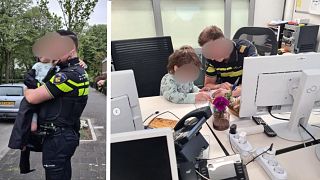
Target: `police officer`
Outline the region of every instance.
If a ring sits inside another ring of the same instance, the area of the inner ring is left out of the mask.
[[[235,83],[238,86],[233,93],[234,96],[240,96],[244,57],[257,56],[257,52],[255,46],[250,42],[246,40],[235,40],[233,41],[225,38],[223,33],[219,27],[215,26],[209,26],[204,29],[199,35],[198,42],[202,49],[203,56],[207,59],[206,63],[206,67],[205,86],[202,90],[216,89],[225,89],[230,90]]]
[[[25,92],[25,97],[30,104],[40,104],[40,108],[38,116],[38,122],[40,125],[40,131],[46,133],[42,148],[42,159],[45,170],[47,180],[67,180],[71,179],[72,170],[71,165],[71,159],[79,143],[80,117],[87,103],[89,82],[88,81],[88,77],[83,67],[79,66],[79,59],[77,56],[77,50],[78,42],[76,34],[67,30],[59,30],[58,33],[65,38],[70,38],[73,42],[73,50],[70,51],[61,58],[57,59],[57,65],[60,70],[52,76],[48,82],[41,86],[35,89],[27,89]]]

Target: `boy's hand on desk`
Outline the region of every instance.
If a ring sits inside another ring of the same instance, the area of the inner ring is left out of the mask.
[[[207,93],[201,92],[197,94],[196,93],[195,99],[196,103],[200,102],[209,101],[211,99],[209,95]]]

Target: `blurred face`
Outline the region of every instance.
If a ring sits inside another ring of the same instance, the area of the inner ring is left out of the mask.
[[[188,64],[186,64],[182,66],[178,67],[179,66],[174,66],[174,75],[176,80],[181,83],[186,83],[195,81],[198,78],[200,69],[192,63]]]
[[[212,40],[203,45],[202,50],[202,52],[205,58],[213,60],[220,62],[224,61],[225,59],[229,59],[231,53],[233,49],[233,45],[232,41],[224,38],[223,38],[212,41]]]
[[[39,58],[40,62],[44,63],[48,63],[52,62],[51,59],[45,58],[46,57],[41,57]]]
[[[43,60],[55,61],[64,62],[74,55],[75,51],[75,47],[73,42],[71,38],[66,36],[62,36],[57,33],[53,32],[50,32],[45,35],[36,41],[32,48],[34,55],[38,57],[42,57]]]

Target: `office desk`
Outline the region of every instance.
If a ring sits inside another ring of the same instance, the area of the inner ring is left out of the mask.
[[[314,145],[309,148],[305,148],[279,155],[277,157],[280,163],[289,174],[289,179],[300,179],[304,174],[308,173],[308,178],[303,179],[320,179],[320,162],[317,158],[314,151]],[[168,110],[175,114],[180,118],[189,112],[197,108],[202,107],[209,104],[176,104],[168,102],[167,100],[160,96],[153,97],[141,98],[139,100],[143,119],[144,119],[156,111],[162,112]],[[275,149],[280,149],[295,145],[302,143],[289,141],[276,137],[271,138],[266,136],[263,132],[258,134],[248,135],[247,139],[254,148],[269,146],[272,142]],[[208,127],[204,124],[201,130],[202,135],[210,137],[210,149],[209,158],[213,158],[220,157],[225,155]],[[268,175],[265,172],[255,161],[248,165],[248,168],[249,179],[269,179]],[[230,154],[233,154],[228,138],[228,131],[218,131],[214,130],[219,139]],[[240,119],[231,115],[230,124],[235,123],[240,127],[255,126],[256,124],[250,119]],[[269,124],[281,123],[281,120],[276,120],[269,116],[267,115],[261,117]],[[312,124],[320,124],[320,116],[313,114],[309,122]],[[172,119],[177,119],[170,114],[165,114],[160,116],[160,117]],[[317,139],[320,138],[320,128],[318,133],[314,134]],[[212,117],[207,122],[212,128]],[[278,117],[289,117],[289,114],[282,114]],[[146,124],[153,118],[150,118],[144,123]],[[316,170],[317,168],[317,172],[310,172]],[[306,160],[302,158],[307,157]]]

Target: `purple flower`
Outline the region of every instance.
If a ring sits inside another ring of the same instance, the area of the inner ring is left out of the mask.
[[[221,111],[225,111],[227,106],[229,105],[229,103],[228,99],[227,99],[224,97],[218,97],[214,99],[213,104],[216,109],[221,112]]]

